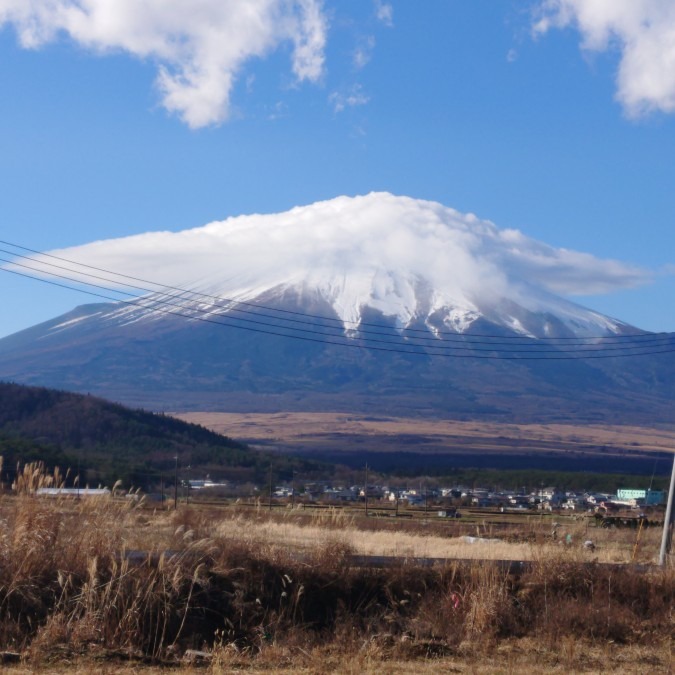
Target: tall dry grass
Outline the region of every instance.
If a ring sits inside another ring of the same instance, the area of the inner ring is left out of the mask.
[[[564,553],[566,547],[551,543],[552,550],[536,559],[529,570],[514,576],[488,561],[451,561],[430,568],[405,562],[405,557],[447,557],[454,551],[451,538],[400,536],[359,531],[354,519],[332,513],[303,525],[288,517],[276,521],[263,513],[229,515],[193,509],[151,512],[125,499],[47,500],[34,497],[34,486],[59,478],[41,473],[40,467],[27,467],[17,494],[0,499],[0,649],[19,652],[34,665],[53,657],[101,652],[135,655],[162,663],[195,649],[212,654],[214,671],[272,662],[311,669],[342,657],[365,671],[384,660],[435,659],[471,652],[493,654],[505,640],[524,640],[558,649],[563,645],[571,664],[584,644],[661,644],[673,640],[674,569],[638,574],[630,567],[609,567]],[[385,569],[354,567],[350,556],[356,552],[387,552],[403,556],[399,565]]]

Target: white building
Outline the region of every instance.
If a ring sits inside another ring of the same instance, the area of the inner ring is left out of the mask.
[[[63,496],[83,498],[96,497],[107,497],[111,495],[111,491],[107,488],[67,488],[44,487],[36,489],[35,494],[39,496],[58,497]]]

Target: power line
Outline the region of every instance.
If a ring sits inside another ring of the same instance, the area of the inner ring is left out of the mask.
[[[492,352],[499,348],[511,354],[546,353],[556,354],[568,353],[571,348],[576,347],[576,353],[582,352],[613,351],[623,351],[633,349],[645,349],[644,343],[615,345],[581,345],[577,346],[566,344],[555,349],[544,349],[534,341],[523,349],[516,348],[526,345],[507,344],[506,345],[478,343],[479,346],[473,346],[470,340],[465,341],[463,346],[440,344],[445,341],[435,337],[423,338],[426,342],[435,340],[434,344],[421,344],[412,340],[420,340],[420,338],[406,338],[403,345],[410,347],[449,351]],[[149,311],[157,311],[157,304],[183,310],[187,309],[191,310],[190,316],[195,318],[192,309],[176,303],[160,299],[164,293],[143,298],[126,291],[114,289],[91,282],[84,282],[88,286],[104,290],[108,292],[122,294],[133,298],[140,302],[131,304],[141,306]],[[340,339],[356,339],[343,336],[310,329],[285,326],[254,319],[243,318],[224,315],[218,315],[226,321],[238,321],[264,327],[298,332],[307,334]],[[0,258],[0,262],[4,262],[36,272],[78,283],[83,283],[78,279],[48,271],[38,270],[30,266]],[[355,338],[370,344],[400,345],[400,343],[359,335]],[[661,342],[657,345],[648,345],[648,347],[659,346],[667,346],[672,343],[668,340],[665,344]],[[334,327],[317,326],[322,329],[335,330]],[[107,299],[125,302],[124,300],[103,296]],[[138,290],[151,290],[133,286]],[[89,275],[99,279],[103,279],[95,275]],[[168,296],[175,300],[177,296]],[[438,351],[434,351],[433,355],[438,355]],[[60,270],[64,268],[57,265]],[[203,311],[208,315],[212,313]],[[53,266],[50,262],[46,264]],[[220,321],[216,323],[224,323]]]
[[[529,360],[551,360],[607,358],[668,353],[674,351],[672,339],[659,337],[660,340],[667,339],[666,343],[645,346],[644,342],[610,346],[598,345],[582,346],[574,352],[561,349],[532,351],[529,347],[538,347],[537,343],[526,345],[500,345],[494,342],[489,350],[471,346],[471,339],[465,341],[465,346],[429,345],[412,342],[412,338],[402,338],[409,341],[402,344],[360,336],[351,337],[267,323],[263,321],[220,315],[220,321],[210,318],[213,312],[203,312],[207,317],[193,312],[189,314],[156,306],[163,305],[184,310],[184,306],[153,297],[141,297],[122,291],[42,270],[0,258],[0,261],[28,269],[39,274],[65,279],[109,292],[131,296],[134,300],[126,300],[115,297],[3,268],[4,271],[108,300],[136,307],[146,312],[175,315],[184,318],[266,334],[326,344],[400,353],[430,356],[446,356],[482,359]],[[232,321],[257,324],[271,330],[238,325]],[[476,351],[497,351],[506,349],[506,354],[475,354]],[[296,334],[299,332],[321,336],[316,338]],[[369,343],[391,345],[388,347],[379,347]],[[180,292],[191,293],[185,289],[174,288]],[[327,340],[326,336],[344,341]],[[529,348],[523,350],[513,349],[522,346]],[[541,356],[551,352],[556,356]],[[279,329],[294,332],[280,333]],[[621,351],[617,354],[609,354],[610,351]],[[75,272],[81,276],[95,276]],[[458,350],[471,354],[457,354]],[[335,327],[318,327],[331,330]],[[435,338],[423,338],[428,341]],[[566,344],[566,348],[574,347]]]
[[[675,347],[666,349],[650,347],[646,348],[639,344],[612,348],[623,351],[640,349],[644,351],[618,354],[596,353],[580,356],[578,352],[590,351],[586,349],[579,349],[576,354],[560,350],[555,352],[558,356],[533,356],[531,351],[510,350],[505,354],[475,354],[478,348],[471,349],[469,354],[455,354],[448,351],[433,351],[427,345],[409,344],[414,349],[401,349],[405,344],[395,347],[380,347],[356,342],[360,340],[365,343],[375,341],[371,339],[343,337],[346,342],[339,342],[290,333],[280,333],[277,329],[292,330],[301,330],[258,322],[265,326],[276,330],[267,330],[224,322],[229,321],[252,321],[235,317],[220,316],[225,321],[218,321],[207,316],[194,315],[155,306],[148,306],[148,300],[134,296],[135,300],[125,300],[82,288],[76,287],[4,268],[0,268],[3,271],[59,287],[84,293],[88,295],[136,307],[147,312],[177,316],[182,318],[259,333],[323,344],[411,355],[482,359],[509,360],[570,360],[612,358],[670,353],[675,351]],[[600,347],[592,350],[606,352],[613,347]],[[0,259],[0,261],[23,267],[27,266]],[[445,347],[449,350],[470,349],[457,347]],[[339,336],[318,333],[324,337],[341,337]],[[111,292],[124,293],[103,287],[98,287]],[[659,346],[670,347],[673,341]],[[52,273],[52,276],[74,280]],[[150,301],[175,306],[163,301]],[[415,347],[423,347],[424,351],[414,350]],[[42,274],[46,272],[29,268]],[[86,285],[97,287],[90,283]],[[526,354],[517,356],[512,354]]]
[[[86,285],[112,292],[129,296],[140,301],[136,302],[126,301],[109,296],[96,293],[91,294],[107,299],[134,305],[151,312],[158,311],[157,304],[166,305],[180,309],[186,309],[183,305],[170,302],[153,297],[145,298],[134,295],[126,291],[113,289],[86,281]],[[238,321],[260,325],[277,329],[281,329],[341,339],[360,339],[367,343],[392,344],[399,344],[386,340],[382,340],[360,336],[349,338],[342,335],[337,335],[306,329],[302,329],[274,324],[270,324],[263,321],[224,316],[221,315],[221,319]],[[432,340],[436,340],[435,344],[430,345],[414,343],[411,338],[403,338],[409,341],[404,346],[438,349],[444,350],[465,351],[495,351],[500,345],[491,345],[487,348],[468,346],[459,346],[438,344],[438,339],[434,338],[426,338],[427,341]],[[631,349],[644,349],[644,343],[639,343],[630,345],[614,345],[606,346],[600,345],[580,346],[575,352],[619,351],[623,351]],[[524,354],[531,353],[531,348],[542,347],[534,342],[528,346],[528,349],[514,349],[523,345],[502,345],[501,348],[512,354]],[[61,278],[80,283],[80,281],[67,276],[35,269],[17,262],[11,264],[44,274],[49,274],[54,277]],[[552,353],[556,354],[565,353],[573,346],[566,344],[554,350],[538,348],[534,353]],[[664,344],[654,345],[652,346],[668,346],[672,343],[669,341]],[[189,318],[196,318],[192,312]],[[0,262],[10,262],[1,258]],[[283,334],[289,337],[293,337],[293,334],[289,335]],[[182,315],[175,312],[169,312],[178,315]],[[215,322],[225,325],[221,320],[220,322]],[[438,355],[438,352],[433,352],[434,355]],[[477,343],[480,345],[485,345],[485,343]],[[36,278],[31,276],[27,275],[30,278]],[[209,315],[212,313],[203,312]],[[471,344],[469,340],[466,344]],[[69,286],[64,287],[73,289]],[[76,289],[81,291],[84,289]]]
[[[117,272],[46,253],[4,240],[0,240],[0,244],[6,245],[46,257],[118,277],[156,286],[180,293],[206,298],[230,305],[224,309],[243,312],[246,310],[236,309],[239,304],[261,310],[286,314],[317,320],[340,323],[335,329],[342,329],[346,323],[355,325],[360,332],[366,333],[362,327],[383,328],[399,332],[428,333],[428,329],[420,329],[408,327],[394,328],[386,324],[367,322],[359,322],[272,307],[266,305],[206,294],[201,292],[164,284]],[[660,335],[669,335],[666,333],[642,333],[580,337],[576,336],[546,337],[535,338],[539,341],[627,340],[655,338]],[[494,334],[471,334],[470,340],[482,338],[500,340],[533,340],[527,336],[506,336]],[[158,291],[116,281],[115,279],[106,279],[76,270],[65,268],[76,274],[96,278],[157,294]],[[449,339],[464,338],[455,332],[435,331],[436,335],[448,336]],[[29,259],[40,264],[58,266],[10,251],[3,251],[15,256]],[[293,321],[273,316],[275,320]]]
[[[155,312],[165,314],[171,314],[192,320],[199,320],[226,326],[250,330],[255,330],[251,328],[209,319],[192,314],[188,315],[178,312],[158,308],[156,305],[152,306],[148,306],[148,301],[142,302],[137,302],[120,299],[87,290],[53,282],[29,275],[13,272],[18,275],[59,286],[72,290],[76,290],[91,295],[113,301],[138,307],[148,312]],[[254,332],[261,332],[285,337],[289,337],[299,339],[304,339],[316,342],[322,342],[329,344],[344,346],[354,346],[373,349],[378,349],[370,345],[353,344],[354,338],[343,338],[352,342],[347,343],[305,338],[297,335],[285,333],[279,333],[275,331],[264,331],[259,329]],[[440,355],[461,356],[456,354],[446,354],[435,351],[429,351],[428,346],[415,344],[399,345],[399,346],[422,347],[427,347],[427,352],[413,351],[409,349],[390,349],[384,351],[396,351],[400,353],[413,354]],[[616,356],[664,353],[663,349],[657,351],[645,352],[644,351],[639,354],[606,355],[605,358]],[[638,344],[619,347],[618,349],[627,350],[644,349],[644,346]],[[267,324],[263,322],[253,322],[267,327],[280,328],[286,330],[300,330],[286,327]],[[450,347],[442,345],[435,345],[436,349],[467,350],[470,348]],[[511,350],[511,354],[523,353],[527,354],[530,350]],[[220,317],[226,319],[251,322],[250,320],[240,319],[236,317]],[[577,354],[574,358],[598,358],[597,354],[593,356],[581,356]],[[172,307],[177,306],[163,301],[153,301],[154,303],[167,304]],[[355,338],[361,339],[365,342],[374,341],[371,339]],[[493,358],[507,358],[509,357],[495,355]],[[386,344],[396,344],[386,341],[377,341]],[[566,353],[561,350],[553,352],[557,354]],[[120,291],[113,291],[104,287],[104,290],[120,293]],[[554,358],[559,360],[564,357],[559,355]],[[340,337],[342,336],[328,335],[328,337]],[[605,351],[610,350],[610,347],[604,347]],[[597,346],[591,351],[598,351]],[[317,333],[323,337],[327,334]],[[577,350],[580,351],[589,351],[589,349]],[[59,277],[63,278],[63,275],[53,275]],[[178,305],[179,308],[184,309],[182,305]],[[131,296],[138,300],[138,296]],[[4,271],[12,272],[13,271],[4,269]],[[20,265],[18,262],[13,264]],[[474,358],[480,358],[478,355]],[[494,352],[494,349],[489,350]],[[88,284],[91,285],[98,286],[93,284]]]

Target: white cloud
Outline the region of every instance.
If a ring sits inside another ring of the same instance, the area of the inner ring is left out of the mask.
[[[533,311],[553,308],[569,317],[588,317],[588,311],[550,294],[593,295],[636,286],[652,279],[650,273],[629,264],[546,245],[515,230],[501,230],[492,223],[435,203],[380,192],[358,197],[340,197],[276,214],[239,216],[181,232],[155,232],[118,239],[97,242],[52,253],[73,261],[177,287],[190,288],[227,298],[252,299],[279,287],[295,286],[322,295],[345,321],[356,320],[362,306],[368,304],[407,321],[416,310],[420,292],[427,295],[422,307],[499,308],[513,302]]]
[[[0,0],[0,25],[13,24],[23,47],[36,49],[64,36],[78,44],[99,53],[118,51],[155,62],[158,67],[157,83],[164,107],[177,115],[192,128],[221,123],[228,118],[231,92],[235,81],[245,62],[255,57],[263,57],[286,42],[292,45],[292,70],[298,81],[318,81],[323,72],[327,23],[321,0],[160,0]]]
[[[516,230],[495,230],[496,236],[494,243],[494,251],[488,255],[514,279],[519,278],[554,293],[578,296],[604,294],[620,289],[636,287],[650,280],[651,274],[633,265],[610,259],[600,259],[590,254],[562,248],[555,248],[530,238]]]
[[[278,101],[272,108],[270,113],[268,114],[267,119],[271,121],[274,121],[288,116],[288,106],[282,101]]]
[[[354,107],[364,105],[368,103],[370,99],[363,91],[361,85],[356,84],[347,93],[337,92],[332,92],[329,97],[329,102],[333,105],[334,112],[338,113],[343,111],[349,107]]]
[[[620,60],[617,76],[617,98],[629,116],[636,117],[655,111],[670,113],[675,112],[675,2],[671,0],[544,0],[539,7],[534,28],[536,34],[544,34],[554,28],[575,27],[582,35],[582,49],[593,51],[603,51],[615,49],[620,52]]]
[[[383,1],[384,0],[375,0],[375,14],[378,20],[384,24],[389,27],[393,27],[393,8],[391,4]]]
[[[375,46],[375,40],[374,36],[369,36],[362,40],[355,50],[353,56],[353,63],[356,69],[362,69],[371,60],[373,51]]]

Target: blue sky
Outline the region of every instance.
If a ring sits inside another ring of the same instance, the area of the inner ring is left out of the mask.
[[[237,3],[223,0],[85,0],[0,0],[0,238],[44,251],[155,230],[181,230],[243,213],[271,213],[338,196],[382,191],[440,202],[554,246],[617,260],[644,269],[645,284],[599,296],[573,297],[576,301],[645,329],[675,331],[672,299],[675,294],[675,74],[675,11],[670,0],[541,0],[379,0],[251,0],[247,5],[260,15],[253,26],[238,14]],[[0,277],[3,310],[0,337],[53,317],[88,299],[3,273]]]

